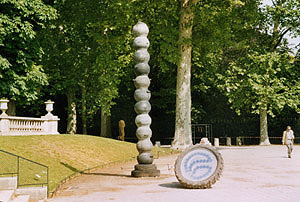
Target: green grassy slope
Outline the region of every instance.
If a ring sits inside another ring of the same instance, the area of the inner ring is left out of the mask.
[[[138,154],[135,144],[115,140],[111,139],[85,135],[48,135],[44,136],[0,136],[0,149],[13,153],[45,165],[49,167],[49,192],[53,191],[59,182],[75,172],[79,172],[91,168],[114,162],[135,159]],[[21,160],[20,163],[20,172],[22,171],[20,179],[20,183],[35,183],[44,182],[46,178],[46,170],[27,161]],[[13,172],[16,168],[16,158],[7,155],[0,152],[0,174],[4,172]],[[160,150],[160,154],[166,154],[174,152],[168,149],[156,148],[155,147],[152,154],[156,155],[158,149]]]

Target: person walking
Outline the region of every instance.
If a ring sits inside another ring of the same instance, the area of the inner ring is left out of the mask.
[[[294,137],[294,133],[292,129],[291,131],[291,126],[287,126],[286,130],[283,133],[282,140],[282,144],[287,146],[288,152],[288,158],[291,158],[291,154],[293,149]]]

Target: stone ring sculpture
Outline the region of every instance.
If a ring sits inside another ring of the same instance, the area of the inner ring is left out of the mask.
[[[220,177],[222,173],[224,163],[221,155],[213,146],[197,144],[188,148],[179,155],[175,163],[175,174],[178,180],[183,186],[187,188],[200,189],[210,188]]]

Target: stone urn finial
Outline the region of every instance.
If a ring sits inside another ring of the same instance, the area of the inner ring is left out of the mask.
[[[10,101],[5,98],[2,98],[0,101],[0,110],[2,110],[2,112],[1,116],[7,116],[6,111],[8,109],[8,105],[6,104]]]
[[[51,115],[53,114],[51,113],[53,110],[53,106],[54,102],[50,100],[49,100],[45,102],[44,102],[46,106],[46,111],[48,112],[47,116],[48,114]]]

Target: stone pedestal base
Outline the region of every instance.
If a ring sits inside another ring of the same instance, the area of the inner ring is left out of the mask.
[[[131,174],[132,177],[159,177],[160,175],[160,170],[157,170],[157,168],[155,164],[139,164],[135,165],[135,170],[132,171]]]
[[[204,145],[208,145],[211,146],[211,144],[208,139],[209,138],[204,137],[206,138],[201,138],[200,144]]]

